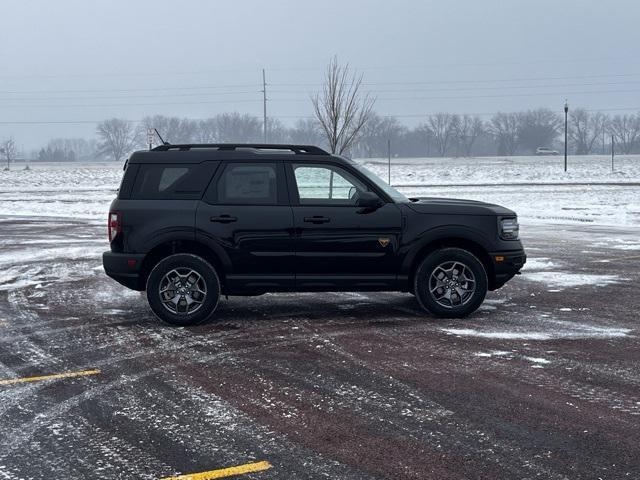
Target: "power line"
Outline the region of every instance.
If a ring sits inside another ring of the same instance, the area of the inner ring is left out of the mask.
[[[398,101],[409,100],[413,101],[426,100],[444,100],[490,98],[528,97],[534,97],[551,96],[562,97],[580,95],[595,94],[599,95],[617,93],[623,93],[640,92],[640,89],[627,89],[623,90],[598,91],[552,92],[520,93],[514,93],[487,95],[472,95],[450,96],[421,96],[399,97],[379,97],[375,100],[382,101]],[[300,102],[309,100],[298,98],[273,98],[273,102]]]
[[[444,96],[415,96],[393,97],[378,97],[377,101],[405,101],[438,100],[494,98],[533,97],[541,97],[548,96],[561,97],[581,95],[597,95],[640,92],[640,89],[620,89],[618,90],[607,90],[545,92],[515,93],[472,95]],[[238,98],[240,99],[187,101],[180,102],[170,101],[147,103],[122,103],[100,104],[91,103],[75,104],[26,104],[22,103],[18,104],[1,104],[3,108],[44,108],[48,107],[65,108],[86,108],[152,106],[175,105],[201,105],[216,104],[239,103],[253,103],[259,100],[256,98]],[[308,98],[272,98],[271,101],[278,102],[295,103],[308,102]]]
[[[487,83],[515,82],[534,81],[561,80],[591,79],[600,78],[638,77],[640,74],[635,74],[627,73],[625,74],[611,74],[591,75],[569,76],[537,77],[502,78],[486,79],[461,80],[457,79],[443,80],[421,81],[395,82],[363,82],[362,86],[391,85],[413,85],[446,84],[464,84]],[[316,87],[322,85],[317,83],[274,83],[273,86],[311,86]]]
[[[46,125],[69,124],[98,124],[106,119],[94,120],[85,120],[59,120],[49,121],[45,120],[41,121],[0,121],[0,125]],[[438,112],[423,112],[425,113],[405,114],[384,114],[379,116],[387,118],[425,118]],[[591,109],[585,109],[589,113],[605,112],[640,111],[640,106],[636,107],[625,107],[613,108]],[[270,115],[270,118],[283,119],[309,119],[316,118],[312,115]],[[496,115],[498,113],[510,113],[508,112],[495,111],[493,112],[475,112],[457,113],[460,115],[479,116],[483,117]],[[143,121],[142,119],[123,119],[133,123],[139,123]],[[205,120],[207,118],[189,118],[194,121]]]
[[[263,93],[265,87],[261,90],[211,92],[157,94],[145,95],[105,96],[70,96],[40,97],[0,98],[0,101],[7,101],[18,100],[23,101],[44,100],[48,101],[77,100],[107,100],[112,99],[123,100],[139,98],[176,97],[222,96],[235,95],[245,95],[259,93]],[[542,88],[567,87],[588,86],[607,86],[633,84],[639,84],[640,80],[623,82],[602,82],[570,84],[559,84],[516,86],[484,87],[451,88],[437,89],[413,89],[391,90],[371,90],[370,93],[393,93],[416,92],[437,92],[479,90],[492,90]],[[273,90],[274,93],[303,94],[308,96],[308,91]]]
[[[257,89],[262,85],[258,84],[229,84],[225,85],[210,85],[194,86],[172,87],[138,88],[116,89],[84,89],[40,90],[10,90],[0,91],[0,94],[28,94],[51,93],[90,93],[111,92],[115,93],[119,92],[124,93],[135,92],[158,91],[173,91],[196,90],[214,89],[223,88],[255,88]]]
[[[147,98],[170,97],[187,97],[210,96],[217,96],[253,94],[259,93],[259,90],[251,91],[216,92],[212,93],[179,93],[165,94],[143,95],[110,96],[89,96],[51,97],[32,97],[10,98],[0,98],[0,102],[6,100],[13,101],[18,100],[22,101],[41,100],[98,100],[113,99],[124,100],[132,98]]]
[[[244,84],[223,84],[217,85],[213,84],[194,86],[168,87],[122,88],[88,89],[58,89],[36,90],[1,90],[0,94],[21,95],[25,94],[88,93],[124,93],[149,92],[204,90],[239,88],[253,88],[257,90],[263,86],[257,83],[246,83]],[[633,77],[640,77],[640,74],[613,74],[543,77],[496,78],[492,79],[461,80],[455,79],[431,81],[419,81],[399,82],[395,81],[383,82],[363,82],[362,86],[421,85],[494,83],[542,81],[610,78]],[[270,83],[271,86],[290,87],[321,87],[320,83]],[[499,88],[517,88],[515,87],[495,87]],[[622,82],[614,82],[611,84],[624,83]]]
[[[182,93],[139,95],[113,96],[82,96],[78,97],[74,96],[54,97],[22,97],[18,99],[21,101],[32,101],[42,100],[51,101],[74,100],[109,100],[111,99],[122,100],[142,98],[175,97],[223,96],[234,95],[247,95],[264,92],[264,86],[262,90],[248,91],[238,91],[206,93],[201,92],[197,93]],[[602,86],[640,83],[640,80],[627,82],[599,83],[575,84],[553,85],[519,86],[503,87],[476,87],[472,90],[490,90],[510,88],[518,89],[533,88],[544,88],[586,86]],[[393,93],[416,92],[460,91],[466,91],[473,88],[453,88],[451,89],[414,89],[392,90],[372,90],[371,93]],[[278,90],[274,90],[273,93],[305,94],[306,96],[309,92],[301,92]],[[13,101],[17,98],[0,98],[0,101]]]
[[[18,104],[12,105],[4,104],[0,105],[3,108],[45,108],[49,107],[64,108],[71,108],[114,107],[154,106],[173,105],[195,105],[241,103],[256,103],[257,99],[230,99],[228,100],[211,100],[192,102],[165,102],[143,103],[123,103],[101,104],[28,104],[30,105]]]
[[[590,65],[596,62],[628,62],[628,58],[615,58],[608,57],[562,58],[516,59],[491,62],[463,62],[459,61],[446,63],[433,63],[426,65],[418,65],[414,63],[406,65],[353,65],[355,69],[363,71],[372,70],[431,70],[443,68],[491,67],[509,65],[556,64],[576,64],[585,63]],[[0,78],[24,79],[29,78],[77,78],[112,77],[116,78],[123,77],[160,77],[198,75],[209,75],[213,73],[250,72],[260,71],[258,67],[237,67],[221,67],[212,69],[187,71],[182,70],[162,71],[154,71],[117,73],[109,72],[49,74],[8,74],[0,75]],[[287,65],[269,67],[274,71],[315,71],[324,70],[325,65],[303,66],[299,65],[295,66]]]
[[[521,89],[542,88],[574,87],[591,86],[608,86],[634,84],[640,83],[640,80],[632,80],[634,81],[616,82],[602,82],[584,83],[562,84],[523,85],[507,86],[479,87],[477,86],[450,88],[420,89],[414,89],[374,90],[370,90],[371,93],[393,93],[416,92],[445,92],[452,91],[489,90]],[[308,91],[273,90],[274,93],[279,93],[308,94]]]

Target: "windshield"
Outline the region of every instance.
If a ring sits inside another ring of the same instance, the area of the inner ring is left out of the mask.
[[[372,182],[381,189],[395,201],[398,202],[410,202],[410,200],[404,195],[392,187],[379,177],[375,174],[363,166],[356,163],[353,165]]]

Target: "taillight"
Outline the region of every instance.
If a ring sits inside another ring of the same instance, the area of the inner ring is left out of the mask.
[[[121,231],[121,215],[117,212],[110,212],[108,219],[108,226],[109,242],[111,243]]]

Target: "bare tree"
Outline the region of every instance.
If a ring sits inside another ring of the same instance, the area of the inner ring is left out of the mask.
[[[97,127],[97,133],[100,139],[99,148],[101,152],[106,154],[116,161],[120,161],[129,153],[139,145],[139,132],[130,121],[114,118],[99,123]]]
[[[450,145],[454,138],[460,120],[459,116],[455,114],[445,113],[440,112],[429,116],[426,125],[435,143],[439,156],[444,157]]]
[[[606,117],[603,113],[599,112],[592,114],[581,108],[573,109],[569,114],[569,134],[571,141],[575,147],[576,154],[583,155],[592,153],[597,139],[601,137],[606,121]]]
[[[222,142],[253,142],[260,141],[263,137],[262,123],[258,118],[247,114],[240,114],[235,112],[233,113],[226,113],[220,114],[215,117],[217,127],[218,140]]]
[[[553,142],[560,132],[562,121],[558,114],[548,109],[537,109],[528,111],[520,114],[517,128],[518,136],[518,144],[525,149],[534,153],[538,147],[551,147]]]
[[[397,118],[388,116],[382,117],[372,112],[369,120],[363,127],[357,143],[357,147],[359,154],[370,158],[377,157],[386,156],[388,147],[388,140],[394,147],[399,144],[401,136],[406,132],[406,128],[400,124]]]
[[[82,138],[56,138],[49,141],[46,146],[38,152],[38,157],[40,161],[81,161],[94,160],[98,157],[97,150],[97,142],[95,139],[89,140]]]
[[[322,92],[315,95],[312,99],[315,115],[327,139],[331,153],[343,154],[347,152],[359,135],[363,127],[370,118],[375,99],[367,93],[363,95],[360,90],[362,83],[362,76],[351,75],[348,63],[342,67],[335,56],[327,68],[325,75]]]
[[[425,146],[425,154],[427,157],[431,156],[431,148],[434,144],[433,134],[427,124],[420,124],[415,129],[415,133],[418,137],[420,139],[420,143]]]
[[[286,143],[289,137],[289,133],[287,128],[280,120],[276,118],[271,117],[267,119],[267,133],[269,142],[274,143]]]
[[[206,144],[207,143],[215,143],[218,139],[218,133],[217,122],[215,118],[210,118],[206,119],[197,121],[194,134],[194,140],[198,143]]]
[[[196,121],[187,118],[169,117],[161,115],[156,115],[143,118],[140,127],[141,128],[140,135],[145,135],[148,129],[154,128],[157,129],[165,141],[175,144],[184,143],[192,143],[195,139],[198,125]]]
[[[4,155],[7,162],[7,166],[6,166],[5,170],[9,170],[11,162],[15,160],[17,156],[17,148],[14,139],[11,137],[5,139],[0,146],[0,152]]]
[[[297,121],[292,129],[291,128],[289,134],[291,141],[295,144],[299,144],[320,145],[325,142],[325,138],[316,118],[308,118],[306,119],[301,119]]]
[[[516,113],[509,113],[499,112],[492,117],[489,126],[489,131],[495,138],[498,144],[498,155],[514,155],[517,149],[519,141],[519,124],[520,114]]]
[[[616,115],[611,121],[609,125],[609,129],[611,133],[615,138],[617,144],[625,155],[626,154],[630,153],[637,141],[640,140],[640,112],[636,115]]]
[[[478,137],[483,134],[485,130],[483,121],[477,116],[474,117],[464,114],[457,123],[455,131],[455,140],[462,149],[466,157],[470,157],[473,145]]]

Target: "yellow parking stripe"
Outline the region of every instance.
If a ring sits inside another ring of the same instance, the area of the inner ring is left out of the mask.
[[[163,478],[162,480],[210,480],[223,478],[238,475],[263,471],[272,468],[272,465],[267,461],[259,461],[261,462],[250,463],[242,465],[198,473],[188,474]]]
[[[38,376],[18,378],[5,380],[0,380],[0,385],[7,385],[48,380],[55,379],[68,378],[84,376],[95,375],[100,373],[100,369],[95,369],[91,370],[87,370],[74,372],[68,372],[57,374]]]

